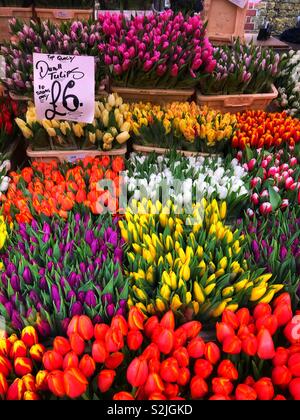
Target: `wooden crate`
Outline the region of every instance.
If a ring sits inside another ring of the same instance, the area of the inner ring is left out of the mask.
[[[53,23],[59,24],[63,21],[78,20],[87,20],[93,16],[93,9],[63,9],[39,8],[35,8],[36,17],[40,19],[41,21],[45,21],[49,20]]]
[[[117,94],[122,97],[125,102],[150,102],[160,104],[177,101],[182,102],[188,101],[195,93],[194,89],[181,89],[176,90],[170,89],[171,90],[159,89],[151,89],[131,88],[112,86],[111,89],[112,92]]]
[[[29,23],[29,22],[32,17],[32,8],[12,7],[0,7],[0,43],[11,40],[10,39],[9,25],[9,21],[13,18],[15,18],[22,19],[25,23]]]

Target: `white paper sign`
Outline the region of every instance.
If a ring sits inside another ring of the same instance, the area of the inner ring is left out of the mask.
[[[43,54],[33,53],[34,79],[34,97],[37,115],[38,120],[48,119],[67,120],[86,123],[92,123],[94,118],[95,98],[95,66],[94,57],[65,55]]]

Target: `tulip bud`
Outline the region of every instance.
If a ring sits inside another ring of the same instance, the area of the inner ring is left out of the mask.
[[[127,336],[127,344],[130,350],[136,351],[137,350],[140,348],[143,342],[143,336],[139,330],[130,330]]]
[[[255,356],[257,352],[258,345],[256,337],[252,334],[249,334],[247,337],[242,340],[242,348],[243,352],[249,356]]]
[[[213,378],[212,381],[212,391],[216,394],[228,396],[232,393],[234,387],[230,380],[228,378],[224,378],[220,377],[222,378]]]
[[[72,333],[69,338],[71,349],[79,356],[84,353],[85,349],[85,343],[82,337],[82,336],[77,333]]]
[[[190,383],[191,398],[193,399],[197,399],[202,398],[208,393],[208,388],[207,384],[204,380],[204,379],[198,376],[194,376],[196,377],[193,377]]]
[[[26,391],[36,392],[36,381],[35,377],[31,374],[26,374],[28,375],[23,376],[23,378],[22,378]]]
[[[105,336],[108,330],[109,330],[109,326],[106,324],[96,324],[94,327],[94,336],[97,342],[98,341],[103,341],[105,340]]]
[[[69,340],[63,337],[58,336],[54,338],[53,344],[53,348],[55,351],[63,356],[65,356],[71,350],[71,346]]]
[[[47,382],[48,372],[44,370],[41,370],[37,373],[35,382],[36,388],[39,391],[44,391],[48,390],[48,384]]]
[[[227,378],[234,381],[238,379],[239,375],[237,370],[233,363],[232,362],[228,360],[225,360],[221,362],[218,367],[218,375],[221,377]]]
[[[0,356],[0,373],[1,373],[6,377],[8,377],[12,371],[12,366],[10,360],[3,356]]]
[[[94,328],[92,322],[88,316],[82,315],[80,315],[78,321],[78,334],[84,339],[82,340],[88,341],[93,337],[94,333]]]
[[[112,320],[111,324],[111,328],[115,328],[119,329],[122,333],[123,336],[126,336],[128,332],[128,326],[126,320],[123,316],[119,315],[116,315]]]
[[[26,346],[31,347],[36,344],[38,343],[38,336],[36,331],[34,327],[28,326],[23,329],[21,335],[21,339],[25,344]]]
[[[8,388],[8,384],[5,376],[1,371],[0,373],[0,396],[3,400],[5,398]]]
[[[145,394],[148,396],[152,394],[157,392],[158,393],[163,392],[165,388],[162,380],[158,374],[156,373],[150,373],[145,384],[144,389]]]
[[[72,367],[74,368],[67,369],[63,374],[63,380],[65,392],[68,397],[72,399],[75,399],[83,395],[86,391],[88,385],[88,381],[81,371],[77,368]]]
[[[191,321],[182,325],[181,328],[186,332],[188,340],[194,338],[198,336],[202,328],[202,324],[198,321]]]
[[[251,387],[245,384],[239,384],[236,389],[235,394],[236,400],[255,400],[257,399],[257,395],[255,390]]]
[[[79,360],[77,354],[73,351],[71,351],[65,355],[63,361],[63,368],[64,370],[69,369],[73,367],[77,368],[79,364]]]
[[[27,355],[27,350],[26,346],[24,342],[20,340],[16,340],[13,344],[10,353],[10,358],[13,359],[17,358],[18,357],[26,357]]]
[[[144,328],[144,323],[145,317],[143,313],[136,307],[132,307],[129,312],[128,319],[128,324],[131,330],[132,329],[138,329],[143,330]]]
[[[239,321],[235,313],[226,309],[225,309],[222,315],[222,322],[230,326],[235,330],[239,328]]]
[[[128,367],[127,372],[127,381],[134,387],[138,387],[144,385],[147,379],[148,375],[148,370],[147,361],[141,357],[136,357],[136,358],[132,360]]]
[[[95,362],[92,357],[86,354],[82,357],[82,358],[79,364],[79,368],[82,373],[83,373],[85,377],[89,378],[89,377],[93,376],[94,373],[96,369],[96,365]]]
[[[6,398],[6,400],[17,400],[19,401],[23,399],[24,392],[26,391],[25,386],[22,380],[23,379],[18,378],[17,377],[9,387],[7,391]]]
[[[220,351],[218,347],[215,343],[211,342],[207,342],[205,346],[205,351],[204,353],[207,360],[214,365],[215,364],[219,361],[220,357]]]
[[[27,391],[24,393],[23,400],[28,401],[35,401],[40,400],[40,399],[39,395],[35,392],[29,391]]]
[[[292,375],[290,371],[286,366],[282,365],[283,366],[277,366],[273,369],[272,374],[272,380],[274,384],[282,388],[287,388],[292,379]]]
[[[50,350],[45,353],[43,357],[43,364],[46,370],[51,371],[58,370],[62,368],[63,364],[63,358],[60,353],[55,352],[57,351]]]
[[[255,319],[256,320],[265,316],[270,315],[272,314],[272,310],[270,305],[266,303],[260,303],[256,306],[255,307],[253,313],[253,315]]]
[[[208,378],[212,373],[213,371],[213,365],[208,361],[204,359],[197,359],[195,363],[194,370],[196,375],[204,379]]]
[[[108,356],[108,352],[106,349],[104,342],[98,341],[97,341],[93,343],[92,350],[92,356],[95,362],[98,363],[104,363],[106,359]]]
[[[229,336],[224,340],[223,345],[223,352],[230,354],[240,354],[242,347],[242,343],[240,339],[236,336]]]
[[[21,377],[31,373],[33,368],[32,362],[31,359],[23,357],[19,357],[14,360],[14,370],[16,375]]]
[[[163,317],[161,320],[160,325],[164,328],[169,329],[173,331],[174,331],[175,327],[175,319],[174,315],[172,311],[168,311]]]
[[[61,398],[65,397],[66,393],[64,385],[64,374],[62,371],[58,370],[53,370],[55,371],[50,372],[47,377],[47,384],[49,389],[51,393],[60,398]]]
[[[123,335],[120,329],[116,328],[110,328],[107,332],[105,336],[105,344],[106,348],[109,353],[114,352],[116,352],[120,350],[124,347],[124,342]]]
[[[217,323],[216,326],[216,333],[218,341],[222,344],[225,339],[225,338],[234,336],[236,334],[231,326],[224,323]]]
[[[114,394],[113,399],[114,400],[118,401],[119,399],[119,401],[124,400],[126,401],[131,400],[135,400],[135,399],[130,393],[122,391],[123,392],[121,392]]]
[[[120,352],[114,352],[116,353],[111,353],[105,360],[105,367],[108,369],[112,369],[114,370],[118,368],[122,363],[124,359],[124,354]]]
[[[179,372],[179,366],[177,360],[173,357],[172,357],[165,360],[161,363],[160,371],[160,375],[162,379],[166,382],[176,382],[178,378]]]
[[[257,353],[260,359],[265,360],[271,359],[275,356],[275,352],[274,345],[271,334],[270,333],[267,329],[263,327],[259,332],[257,338],[258,344],[258,348]]]
[[[44,346],[43,345],[38,343],[32,346],[29,351],[30,355],[30,356],[33,360],[37,362],[41,362],[44,354],[46,350]]]
[[[163,328],[156,338],[152,340],[157,344],[160,352],[164,354],[168,354],[172,351],[174,343],[174,332],[168,329],[164,328]]]
[[[190,357],[195,358],[199,358],[203,356],[205,351],[205,344],[202,338],[198,337],[194,337],[190,342],[187,347],[187,350]]]
[[[12,345],[9,340],[5,338],[1,338],[0,341],[0,356],[10,357],[9,356]]]
[[[181,327],[174,332],[174,349],[176,349],[182,346],[184,346],[187,340],[187,332]]]
[[[278,366],[282,366],[287,364],[289,356],[289,352],[286,348],[280,347],[279,346],[276,350],[274,358],[272,360],[273,366],[277,367]]]
[[[178,362],[179,366],[181,367],[185,367],[189,366],[189,355],[188,351],[185,347],[181,347],[174,351],[173,356]]]

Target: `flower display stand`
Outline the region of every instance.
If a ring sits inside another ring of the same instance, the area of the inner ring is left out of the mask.
[[[35,8],[35,12],[37,17],[42,21],[49,20],[53,23],[61,23],[62,21],[79,20],[87,20],[92,17],[93,13],[93,9],[63,9],[39,8]]]
[[[136,144],[133,144],[133,149],[136,153],[147,154],[154,152],[161,155],[168,153],[171,150],[167,148],[162,148],[154,146],[144,146]],[[192,151],[178,150],[177,148],[176,152],[181,155],[187,157],[199,156],[208,157],[219,157],[224,156],[220,153],[207,153]]]
[[[27,8],[17,7],[0,7],[0,43],[5,41],[9,41],[10,37],[9,26],[9,21],[13,18],[17,18],[22,19],[25,23],[27,22],[28,23],[32,17],[32,9],[31,7]]]
[[[82,160],[87,157],[93,157],[93,158],[101,156],[125,156],[127,151],[127,145],[121,148],[108,151],[94,150],[53,150],[37,151],[33,150],[31,146],[28,147],[26,153],[32,162],[38,161],[43,162],[49,162],[55,160],[61,162],[74,162],[78,160]]]
[[[183,90],[177,89],[179,90],[151,89],[147,89],[131,88],[111,86],[111,91],[114,93],[118,93],[118,95],[122,97],[125,102],[150,102],[154,103],[161,104],[168,102],[175,102],[173,101],[183,102],[188,101],[195,93],[194,89]]]
[[[250,109],[255,110],[266,110],[272,101],[277,98],[278,94],[276,87],[272,85],[270,93],[245,94],[225,95],[204,95],[197,91],[197,101],[198,105],[205,106],[225,112],[233,113],[240,112]]]

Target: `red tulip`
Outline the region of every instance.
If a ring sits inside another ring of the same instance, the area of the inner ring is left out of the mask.
[[[235,334],[235,333],[233,329],[230,325],[223,323],[217,323],[216,326],[216,330],[217,340],[222,344],[225,339],[225,338],[234,336]]]
[[[16,375],[22,377],[26,375],[31,373],[33,369],[33,365],[31,359],[23,357],[19,357],[14,360],[14,370]]]
[[[155,341],[157,345],[160,352],[167,355],[168,354],[172,351],[174,343],[174,332],[168,329],[164,328],[160,333],[158,337]]]
[[[10,359],[14,359],[18,357],[26,357],[27,355],[27,348],[24,342],[20,340],[16,340],[13,344],[10,353]]]
[[[247,377],[244,382],[244,384],[249,386],[253,388],[255,384],[255,381],[253,377],[251,376],[247,376]]]
[[[142,312],[141,310],[134,306],[135,307],[131,307],[128,317],[128,324],[131,330],[132,329],[138,329],[143,330],[144,328],[144,324],[145,316]]]
[[[114,352],[116,352],[123,349],[124,345],[124,341],[122,331],[118,328],[110,328],[107,332],[105,336],[105,344],[106,348],[109,353]]]
[[[45,353],[43,357],[43,364],[46,370],[50,371],[57,370],[61,369],[63,365],[63,358],[60,353],[55,352],[57,351],[50,350]]]
[[[29,348],[38,343],[38,335],[34,327],[30,326],[26,326],[22,331],[21,335],[21,339],[25,344]]]
[[[196,375],[204,379],[208,378],[212,373],[213,371],[213,365],[208,361],[204,359],[197,359],[195,363],[194,370]]]
[[[272,380],[274,384],[283,388],[285,388],[288,386],[292,379],[292,375],[290,371],[286,366],[282,365],[281,366],[277,366],[273,369],[272,374]]]
[[[149,396],[149,400],[153,400],[160,401],[168,399],[161,393],[154,393]]]
[[[300,353],[295,353],[290,356],[288,362],[288,366],[293,376],[300,377]]]
[[[119,329],[122,333],[123,336],[126,336],[128,333],[128,325],[126,320],[123,316],[119,315],[117,315],[113,317],[111,324],[111,328],[115,328]]]
[[[239,325],[242,326],[246,326],[249,324],[250,320],[250,313],[248,308],[241,308],[236,312],[236,316],[239,322]]]
[[[251,334],[249,329],[248,326],[241,326],[238,331],[237,335],[240,340],[244,340],[246,338]]]
[[[286,399],[283,395],[279,394],[275,396],[273,400],[273,401],[276,400],[286,400]]]
[[[75,352],[71,351],[67,354],[66,354],[63,360],[63,369],[65,370],[73,367],[77,368],[79,364],[79,360],[77,355]]]
[[[198,376],[196,376],[192,378],[190,385],[191,397],[192,399],[196,399],[203,398],[208,392],[208,386],[204,379]]]
[[[289,293],[287,292],[285,293],[283,293],[276,298],[275,299],[273,302],[274,307],[280,306],[282,304],[288,307],[291,307],[292,305],[291,301],[291,297]]]
[[[127,344],[130,350],[134,351],[138,350],[141,346],[143,342],[143,337],[142,333],[138,330],[131,330],[128,332],[127,339]]]
[[[1,373],[6,377],[8,377],[12,371],[12,365],[10,361],[10,360],[3,356],[0,356],[0,373]]]
[[[68,326],[67,333],[68,336],[69,338],[72,333],[78,333],[78,327],[79,319],[79,315],[75,315],[71,320]]]
[[[48,389],[48,385],[47,380],[48,376],[48,372],[44,370],[40,370],[36,375],[35,381],[36,389],[39,391],[47,391]]]
[[[169,310],[162,318],[160,324],[163,328],[166,328],[171,330],[174,331],[175,327],[175,318],[173,312],[173,311]]]
[[[235,313],[227,309],[225,309],[222,315],[222,322],[230,326],[235,330],[239,328],[239,321]]]
[[[96,368],[96,364],[94,360],[90,355],[86,354],[85,354],[80,361],[79,366],[80,371],[83,373],[86,378],[92,377],[95,372]]]
[[[239,384],[236,389],[235,394],[236,400],[255,400],[257,399],[257,395],[255,390],[249,386],[245,384]]]
[[[231,400],[228,396],[219,394],[218,394],[211,396],[209,399],[209,400],[214,401],[214,400],[218,401],[222,400],[220,401],[225,400]]]
[[[242,342],[242,348],[243,352],[249,356],[255,356],[257,352],[258,346],[257,338],[252,334],[249,334]]]
[[[40,400],[40,398],[38,394],[34,392],[30,391],[26,391],[23,396],[23,400],[26,401],[36,401]]]
[[[159,360],[160,359],[150,359],[148,362],[148,366],[150,374],[151,373],[158,373],[160,372],[160,368],[161,364]]]
[[[173,357],[177,360],[180,367],[187,367],[189,364],[189,354],[186,348],[185,347],[181,347],[179,348],[173,352]]]
[[[122,363],[124,359],[124,354],[120,352],[114,352],[116,353],[111,353],[105,360],[105,367],[109,369],[117,369]]]
[[[53,345],[53,349],[57,352],[64,356],[69,352],[71,351],[71,346],[69,340],[63,337],[58,336],[54,338]]]
[[[286,326],[284,330],[284,334],[288,341],[292,344],[299,344],[300,342],[300,317],[297,315],[292,318],[292,319]]]
[[[173,357],[172,357],[165,360],[161,363],[160,372],[161,378],[166,382],[176,382],[178,378],[179,372],[179,366],[177,360]]]
[[[65,371],[63,375],[64,386],[66,395],[71,399],[75,399],[81,396],[86,392],[88,384],[88,380],[78,368],[70,368]]]
[[[22,377],[22,378],[26,391],[36,392],[37,387],[36,386],[36,381],[35,377],[31,374],[28,374]]]
[[[84,353],[85,349],[85,342],[81,335],[80,335],[77,333],[72,333],[69,338],[72,351],[73,351],[79,356]]]
[[[61,398],[65,396],[66,394],[64,386],[64,374],[63,372],[59,370],[55,370],[55,371],[50,372],[48,376],[47,377],[47,381],[48,387],[52,394],[56,396]]]
[[[179,386],[177,384],[169,383],[167,383],[165,388],[164,393],[167,397],[169,399],[177,397],[179,393]]]
[[[46,350],[44,346],[41,344],[39,343],[32,346],[29,351],[30,356],[33,360],[37,362],[41,362],[44,354]]]
[[[156,359],[160,359],[160,352],[157,345],[158,344],[152,343],[151,344],[147,346],[143,353],[144,358],[148,359],[147,360],[155,358]]]
[[[145,333],[145,335],[149,338],[153,337],[152,336],[153,331],[155,327],[159,325],[159,320],[157,316],[151,316],[146,322],[144,327]]]
[[[275,355],[272,361],[274,367],[275,366],[279,366],[286,365],[288,361],[289,356],[289,352],[286,348],[282,347],[278,347],[276,350]]]
[[[153,393],[159,392],[163,392],[165,388],[162,380],[160,376],[156,373],[150,373],[148,377],[144,386],[144,391],[146,394],[148,396]]]
[[[262,317],[261,317],[256,320],[256,326],[258,331],[263,327],[264,327],[269,330],[270,334],[273,335],[274,335],[278,328],[278,323],[277,319],[275,315],[267,315]]]
[[[2,338],[0,340],[0,356],[9,357],[10,353],[10,352],[12,345],[8,339]]]
[[[260,303],[254,308],[253,315],[256,321],[259,318],[272,314],[272,310],[270,305],[266,303]]]
[[[104,363],[109,354],[108,353],[105,346],[104,342],[98,341],[97,341],[93,343],[92,348],[92,356],[95,362],[98,363]]]
[[[0,396],[3,400],[7,392],[8,388],[8,384],[6,378],[4,374],[0,372]]]
[[[130,393],[122,391],[123,392],[121,392],[114,394],[113,399],[114,400],[120,400],[118,401],[125,400],[135,400],[135,399]]]
[[[219,378],[213,378],[212,381],[212,389],[213,393],[218,394],[229,396],[232,392],[234,388],[233,384],[231,382],[228,378],[222,378],[217,377]]]
[[[199,358],[203,356],[205,351],[205,343],[201,337],[194,337],[189,343],[187,347],[187,351],[190,357],[195,358]]]
[[[176,349],[185,345],[187,340],[187,332],[181,327],[174,331],[174,349]]]
[[[255,383],[254,388],[257,394],[258,399],[261,400],[272,400],[274,396],[274,388],[271,379],[266,377],[264,377],[260,379]]]
[[[114,370],[109,370],[103,369],[98,376],[98,386],[99,390],[103,393],[107,392],[111,387],[113,383],[116,373]]]
[[[234,381],[238,379],[239,375],[237,370],[233,363],[229,360],[224,360],[219,364],[218,369],[218,371],[217,372],[220,377],[223,377]]]
[[[187,322],[180,327],[186,332],[188,340],[194,338],[198,336],[202,328],[202,324],[198,321],[189,321],[191,322]]]
[[[240,353],[242,349],[242,343],[240,339],[236,336],[229,336],[224,340],[223,345],[223,351],[226,353],[234,355],[235,354],[240,354]]]
[[[94,336],[97,342],[98,341],[103,341],[105,340],[105,336],[110,327],[106,324],[102,323],[104,324],[96,324],[94,327]]]
[[[144,358],[140,357],[136,357],[136,358],[132,360],[128,367],[127,372],[127,381],[134,387],[138,387],[144,385],[147,379],[148,375],[148,367],[147,362]]]
[[[266,328],[262,328],[259,332],[257,338],[258,344],[258,348],[257,353],[260,359],[265,360],[271,359],[275,356],[275,352],[274,345],[271,334],[270,333]]]
[[[19,401],[23,399],[24,392],[26,391],[23,381],[19,378],[16,378],[13,382],[9,387],[6,394],[6,400],[17,400]]]
[[[294,400],[300,400],[300,378],[296,378],[292,380],[289,385],[289,391],[292,396]]]
[[[182,386],[186,386],[189,383],[191,374],[189,369],[185,367],[179,369],[179,372],[177,381],[178,385]]]
[[[78,334],[82,337],[83,340],[88,341],[94,336],[94,328],[91,320],[88,316],[84,315],[80,315],[82,316],[79,316],[77,329]]]
[[[274,310],[273,312],[274,316],[276,316],[278,322],[278,326],[281,327],[287,324],[293,317],[293,313],[291,307],[283,303],[284,304],[277,305]]]
[[[211,342],[207,342],[205,346],[205,353],[204,351],[205,357],[206,359],[213,364],[216,364],[219,360],[221,355],[220,354],[220,350],[218,346],[215,343]]]

